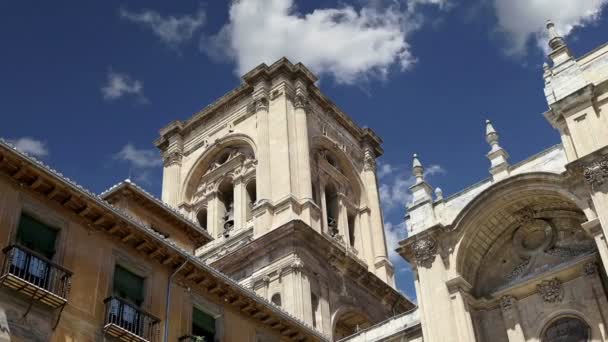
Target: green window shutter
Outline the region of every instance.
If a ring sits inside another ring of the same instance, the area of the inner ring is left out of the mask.
[[[143,302],[143,296],[144,278],[138,276],[122,267],[117,265],[114,272],[113,290],[113,294],[121,298],[132,302],[140,306]]]
[[[192,323],[192,331],[193,335],[200,336],[211,336],[215,334],[215,319],[211,316],[200,310],[196,308],[193,308]]]
[[[57,232],[58,231],[42,223],[28,215],[22,213],[19,223],[17,234],[17,242],[25,247],[41,254],[50,259],[52,259],[55,252],[55,247]]]

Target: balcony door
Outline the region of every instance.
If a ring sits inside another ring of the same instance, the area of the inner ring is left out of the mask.
[[[209,342],[215,341],[215,335],[216,331],[215,322],[215,318],[199,309],[194,306],[192,317],[192,335],[196,337],[205,337],[204,341]]]
[[[26,214],[22,214],[20,219],[16,237],[17,246],[12,257],[11,266],[11,273],[15,274],[24,279],[38,286],[46,289],[50,286],[49,282],[50,268],[50,262],[55,254],[55,247],[57,236],[57,230],[50,227]]]

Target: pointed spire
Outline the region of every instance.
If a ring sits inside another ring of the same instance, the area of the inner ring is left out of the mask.
[[[415,153],[413,156],[413,163],[412,172],[414,176],[416,179],[416,183],[420,183],[424,182],[424,168],[421,163],[419,159],[417,154]]]
[[[549,42],[548,43],[550,48],[554,51],[561,47],[566,45],[564,39],[558,34],[554,24],[552,20],[548,20],[546,26],[548,33]]]
[[[491,149],[487,155],[487,156],[491,163],[490,172],[495,180],[501,179],[508,175],[508,171],[509,165],[507,161],[508,157],[509,157],[506,151],[500,146],[499,141],[499,135],[495,128],[490,120],[486,120],[486,142],[490,145]]]
[[[492,124],[490,120],[486,120],[486,139],[487,143],[492,147],[491,151],[494,151],[501,148],[499,145],[499,136]]]
[[[430,185],[425,181],[424,176],[424,168],[417,154],[413,155],[412,169],[412,173],[416,180],[416,181],[410,188],[412,195],[412,204],[415,204],[425,202],[432,202],[432,197],[433,191]]]

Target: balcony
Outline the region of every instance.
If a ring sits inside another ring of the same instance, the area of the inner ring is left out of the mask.
[[[12,245],[2,249],[5,256],[0,279],[0,284],[23,294],[35,300],[48,305],[53,308],[63,307],[67,302],[67,298],[70,287],[70,278],[72,274],[70,271],[60,266],[43,256],[22,246],[16,245]]]
[[[105,320],[103,329],[105,333],[122,341],[136,342],[153,341],[157,335],[157,326],[160,320],[152,315],[140,309],[136,306],[118,297],[110,297],[104,300],[105,306]]]
[[[204,336],[185,335],[178,339],[178,342],[213,342],[211,341],[207,341]]]

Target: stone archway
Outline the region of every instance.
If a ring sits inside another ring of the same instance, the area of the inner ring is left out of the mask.
[[[334,315],[333,324],[333,339],[336,341],[354,334],[361,330],[370,327],[371,323],[367,315],[366,315],[361,311],[354,308],[347,307],[338,310]]]

